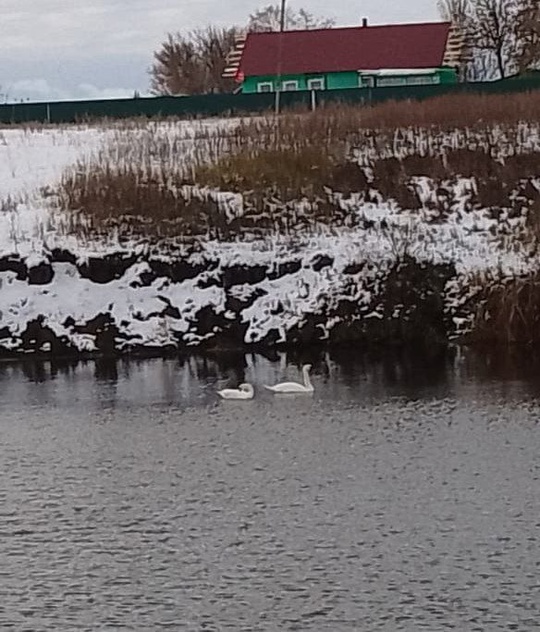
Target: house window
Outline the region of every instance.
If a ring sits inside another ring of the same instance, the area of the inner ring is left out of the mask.
[[[407,85],[434,85],[440,83],[440,77],[437,75],[419,75],[417,76],[411,76],[407,78]]]
[[[378,87],[390,87],[403,86],[407,84],[407,77],[400,77],[394,76],[396,77],[382,77],[377,80]]]
[[[319,90],[324,90],[324,79],[322,78],[311,78],[313,79],[308,79],[307,84],[308,90],[314,91]]]
[[[257,86],[257,92],[260,93],[268,93],[273,92],[273,84],[270,82],[259,82]]]
[[[284,81],[282,84],[282,91],[297,91],[298,89],[298,81],[294,80],[295,81],[289,80],[291,81]]]
[[[362,88],[373,88],[375,84],[374,81],[374,77],[372,76],[364,76],[360,75],[359,78],[359,86]]]

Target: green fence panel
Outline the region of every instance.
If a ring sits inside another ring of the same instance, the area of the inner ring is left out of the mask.
[[[4,104],[0,105],[0,122],[9,124],[10,123],[18,123],[41,122],[47,121],[48,105],[47,103],[21,103],[19,104]]]
[[[0,122],[4,124],[17,123],[70,123],[102,118],[121,119],[140,117],[191,117],[196,118],[220,116],[254,114],[273,110],[275,106],[275,95],[271,93],[259,94],[240,94],[200,95],[184,97],[159,97],[109,100],[0,104]],[[520,93],[540,90],[540,76],[535,75],[522,78],[512,78],[494,82],[446,85],[346,89],[318,92],[314,94],[307,92],[285,92],[280,94],[280,104],[282,108],[303,108],[333,103],[342,103],[364,105],[374,104],[392,100],[421,100],[451,94],[495,94]]]

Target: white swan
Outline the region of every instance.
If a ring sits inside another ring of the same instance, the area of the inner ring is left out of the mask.
[[[302,369],[304,384],[293,382],[286,382],[278,384],[274,386],[269,386],[265,385],[265,388],[275,393],[311,393],[315,391],[310,379],[309,373],[312,367],[309,363],[308,365],[304,365]]]
[[[227,399],[246,400],[254,398],[254,387],[250,384],[243,383],[239,385],[238,389],[225,389],[218,391],[218,395],[223,399]]]

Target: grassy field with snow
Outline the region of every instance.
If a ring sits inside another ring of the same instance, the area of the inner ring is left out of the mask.
[[[538,286],[540,207],[540,128],[538,96],[504,98],[463,97],[416,104],[389,104],[370,110],[341,107],[312,114],[290,113],[276,121],[273,117],[203,121],[132,121],[114,125],[22,128],[0,130],[0,353],[134,353],[146,349],[171,351],[194,346],[240,347],[244,345],[436,342],[455,341],[537,342],[540,338]]]

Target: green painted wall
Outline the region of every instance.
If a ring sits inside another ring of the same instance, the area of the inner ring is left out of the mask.
[[[357,71],[351,71],[347,72],[327,73],[327,81],[326,85],[329,90],[335,89],[358,88],[359,86],[359,79]]]
[[[304,91],[308,89],[308,80],[312,78],[319,78],[324,77],[326,90],[346,89],[359,87],[359,73],[354,71],[321,74],[299,75],[290,75],[282,76],[282,84],[287,81],[298,81],[298,91]],[[272,84],[272,91],[275,91],[278,79],[274,76],[251,76],[245,78],[242,87],[242,93],[246,94],[257,93],[259,84],[264,82]],[[439,77],[439,84],[444,85],[454,84],[458,82],[457,72],[453,69],[449,68],[441,68],[432,74]],[[415,77],[426,75],[415,75],[411,73],[410,77],[413,81]],[[369,70],[362,74],[369,77]],[[404,87],[408,85],[405,81]],[[391,78],[388,75],[386,79]]]
[[[281,80],[282,84],[287,81],[297,81],[299,91],[308,90],[308,79],[324,78],[325,82],[325,89],[359,88],[357,72],[343,72],[341,73],[336,73],[301,75],[284,75]],[[273,87],[273,92],[276,88],[277,80],[276,76],[252,76],[245,78],[242,88],[242,92],[247,94],[258,92],[258,85],[261,83],[271,83]]]
[[[441,78],[441,84],[453,84],[458,83],[459,79],[457,70],[452,68],[441,68],[438,73]]]
[[[276,89],[277,79],[275,76],[255,76],[251,77],[246,77],[243,83],[242,90],[243,93],[254,93],[258,92],[258,85],[261,83],[272,83],[273,91]],[[299,81],[299,90],[307,90],[307,80],[305,75],[282,75],[282,83],[288,81]]]

